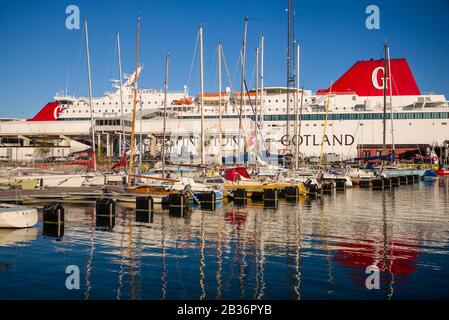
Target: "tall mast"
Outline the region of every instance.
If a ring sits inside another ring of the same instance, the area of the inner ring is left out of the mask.
[[[130,158],[129,173],[131,176],[133,173],[134,156],[135,138],[135,131],[136,115],[136,111],[138,84],[138,54],[140,43],[140,17],[139,15],[138,20],[137,40],[136,45],[136,71],[134,83],[135,87],[134,88],[133,111],[132,125],[131,140]]]
[[[258,166],[258,162],[257,158],[259,154],[258,132],[258,120],[259,114],[258,109],[258,105],[259,77],[259,47],[256,47],[255,51],[256,57],[256,74],[255,78],[256,80],[255,107],[255,133],[254,131],[255,137],[255,164],[256,170]]]
[[[204,73],[203,66],[203,29],[201,25],[199,29],[200,47],[200,97],[201,119],[201,138],[200,136],[201,144],[201,165],[205,165],[205,152],[204,131],[204,86],[203,71]]]
[[[290,89],[295,87],[295,60],[294,33],[294,18],[295,14],[294,7],[294,0],[288,0],[288,30],[287,34],[288,36],[287,55],[286,60],[287,58],[287,99],[286,110],[287,108],[286,117],[287,115],[286,124],[286,137],[289,142],[289,138],[290,128],[289,130],[290,120]]]
[[[139,171],[138,169],[140,176],[142,173],[142,152],[143,150],[142,123],[143,112],[142,107],[142,97],[140,93],[139,98],[140,115],[140,119],[139,126],[140,124],[139,133]]]
[[[222,49],[221,47],[222,45],[220,40],[218,43],[218,81],[219,103],[219,140],[218,138],[219,144],[219,164],[222,164],[223,151],[222,138],[222,129],[223,131],[222,124],[222,78],[221,53]]]
[[[243,44],[241,54],[242,69],[241,70],[241,81],[240,100],[240,104],[239,125],[239,131],[238,150],[238,154],[239,158],[241,154],[241,149],[242,127],[242,120],[244,109],[243,105],[244,101],[244,90],[245,68],[246,46],[247,29],[248,21],[248,17],[246,16],[245,15]]]
[[[386,156],[386,108],[387,100],[386,96],[387,88],[387,79],[386,81],[387,73],[387,59],[386,61],[387,53],[387,43],[385,43],[384,46],[384,54],[383,79],[383,104],[384,102],[383,109],[383,144],[382,155]]]
[[[298,105],[300,78],[300,45],[298,41],[297,46],[297,60],[296,69],[297,67],[296,74],[296,85],[295,106],[295,134],[296,138],[295,159],[295,169],[298,170],[299,166],[299,145],[300,141],[299,130],[299,114]],[[301,96],[301,108],[302,106],[302,94]]]
[[[164,92],[164,108],[163,129],[163,138],[161,146],[162,146],[162,178],[165,178],[165,150],[166,130],[166,122],[167,102],[168,82],[168,71],[170,55],[171,54],[167,53],[166,58],[165,71]]]
[[[260,73],[260,92],[261,90],[260,99],[260,110],[261,124],[259,130],[260,132],[261,130],[261,138],[263,138],[263,134],[264,114],[264,101],[265,103],[264,96],[264,36],[261,36],[260,51],[261,58]]]
[[[122,132],[122,139],[121,152],[123,156],[126,152],[126,146],[125,129],[124,116],[123,95],[122,71],[121,59],[120,38],[120,34],[121,33],[117,32],[117,40],[118,60],[119,77],[120,89],[120,98],[121,112]],[[125,165],[125,171],[126,169],[126,163]]]
[[[390,50],[388,45],[387,49],[388,67],[388,68],[389,90],[390,102],[391,128],[392,150],[394,156],[395,153],[394,131],[393,122],[393,115],[394,117],[393,110],[392,91],[393,90],[392,83],[391,64]],[[395,160],[395,158],[393,158],[393,163]]]
[[[322,141],[321,144],[321,148],[319,162],[319,167],[322,168],[322,164],[324,152],[324,141],[326,137],[326,132],[328,120],[328,114],[332,90],[333,83],[331,83],[330,88],[328,93],[328,97],[326,105],[325,114],[324,124]]]
[[[89,100],[90,112],[91,124],[91,128],[92,150],[92,154],[93,168],[95,172],[97,168],[96,163],[96,157],[95,136],[95,126],[92,109],[92,88],[91,77],[90,56],[89,47],[88,32],[88,28],[87,19],[84,23],[85,28],[86,46],[87,65],[88,71],[88,82]]]

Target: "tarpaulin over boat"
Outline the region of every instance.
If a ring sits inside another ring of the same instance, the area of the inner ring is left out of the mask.
[[[234,168],[225,170],[225,179],[229,181],[237,181],[239,176],[241,176],[249,179],[251,178],[250,176],[244,167],[238,167]]]
[[[88,167],[90,169],[94,169],[95,167],[94,158],[95,160],[95,152],[92,152],[92,156],[91,159],[85,160],[81,160],[69,162],[64,163],[67,165],[79,165]]]
[[[111,170],[119,170],[121,168],[126,168],[127,162],[127,157],[126,152],[123,152],[123,154],[121,160],[112,167]]]

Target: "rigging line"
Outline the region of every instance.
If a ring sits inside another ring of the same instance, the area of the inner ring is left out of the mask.
[[[248,97],[249,103],[253,113],[255,116],[255,110],[253,105],[252,102],[248,89],[247,84],[245,79],[244,81],[244,85],[246,94]]]
[[[195,58],[198,45],[199,39],[199,32],[197,32],[197,36],[195,45],[194,49],[191,63],[190,70],[186,85],[189,87],[190,82],[192,73],[193,72],[193,68],[195,63]]]
[[[221,47],[221,52],[224,64],[227,77],[229,82],[230,88],[232,93],[234,92],[233,89],[233,81],[231,80],[228,68],[228,66],[224,53],[223,48],[223,44]]]
[[[233,80],[234,83],[236,75],[237,74],[238,68],[239,67],[241,62],[242,62],[242,53],[239,49],[239,59],[237,61],[233,76],[232,80]]]

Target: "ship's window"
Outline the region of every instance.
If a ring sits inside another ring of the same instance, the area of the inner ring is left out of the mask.
[[[447,122],[442,122],[442,125],[447,125]]]
[[[284,98],[283,103],[285,103],[285,99]]]
[[[268,100],[269,103],[271,103],[271,100]]]
[[[111,102],[109,102],[109,105],[111,105]]]
[[[278,101],[279,100],[276,100],[276,104]]]

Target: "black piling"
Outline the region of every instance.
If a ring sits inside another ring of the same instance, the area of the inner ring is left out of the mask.
[[[154,207],[154,201],[152,197],[150,196],[146,196],[144,197],[136,197],[136,222],[147,223],[151,222],[150,221],[150,217],[153,213]]]
[[[399,186],[400,184],[400,178],[396,176],[392,176],[394,177],[390,177],[391,185],[393,187]]]
[[[63,237],[64,233],[64,210],[63,206],[59,203],[53,203],[46,205],[43,209],[43,235],[46,236],[59,239]]]
[[[243,206],[247,204],[247,193],[245,189],[238,189],[234,190],[234,203],[238,205]]]
[[[384,184],[384,188],[387,189],[393,188],[392,187],[392,185],[391,178],[387,177],[384,177],[383,180]]]
[[[380,177],[378,178],[373,178],[371,181],[373,190],[383,190],[384,188],[384,178]]]
[[[273,209],[278,207],[278,190],[269,188],[271,189],[266,188],[268,189],[264,189],[264,208],[271,208]]]
[[[371,178],[369,179],[360,179],[359,184],[360,187],[363,188],[370,188],[372,184],[372,180]]]
[[[322,185],[323,193],[328,194],[332,194],[334,191],[334,186],[333,181],[324,181]]]
[[[346,179],[340,178],[336,178],[338,179],[335,179],[336,186],[336,190],[339,191],[345,191],[346,189]]]
[[[418,183],[420,179],[420,176],[418,174],[414,174],[416,175],[413,175],[414,179],[414,183]]]
[[[169,194],[168,198],[169,204],[169,215],[177,217],[184,217],[188,209],[188,201],[189,199],[187,195],[182,193],[171,193],[173,194]]]
[[[200,193],[199,199],[200,203],[201,209],[206,210],[214,211],[216,208],[216,195],[214,191],[209,191],[211,192],[204,192]]]
[[[408,176],[400,176],[399,179],[400,179],[400,183],[401,185],[405,185],[408,184]]]
[[[285,197],[287,202],[291,202],[296,203],[299,197],[299,188],[296,186],[290,186],[292,187],[287,187],[283,190],[285,190]]]
[[[112,231],[115,226],[115,211],[116,203],[114,199],[108,198],[103,198],[105,199],[100,199],[96,201],[96,225],[97,229],[101,230]]]

